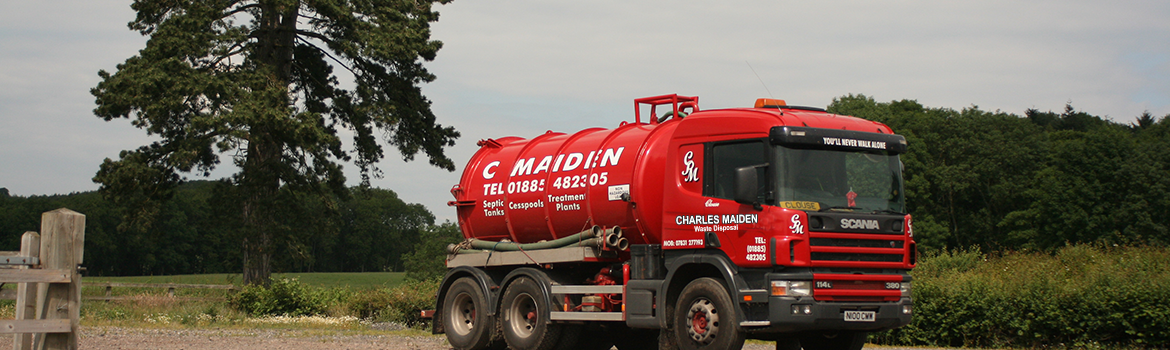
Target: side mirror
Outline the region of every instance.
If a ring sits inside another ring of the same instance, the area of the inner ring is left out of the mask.
[[[735,187],[734,200],[738,203],[751,205],[758,210],[763,209],[759,200],[759,178],[757,169],[761,167],[765,167],[769,164],[762,164],[753,166],[740,167],[736,169],[735,182]]]

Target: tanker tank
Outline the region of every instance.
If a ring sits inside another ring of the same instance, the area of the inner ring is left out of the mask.
[[[588,230],[594,226],[609,228],[620,227],[631,244],[660,243],[661,239],[653,234],[655,225],[661,225],[662,181],[646,181],[663,178],[666,144],[676,123],[623,123],[615,129],[591,128],[572,134],[549,132],[531,139],[509,137],[479,141],[480,148],[467,164],[459,184],[451,189],[456,200],[449,203],[457,208],[459,223],[465,238],[492,241],[506,240],[521,243],[531,243],[554,240]]]

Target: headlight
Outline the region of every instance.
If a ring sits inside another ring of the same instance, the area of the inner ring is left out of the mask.
[[[771,296],[810,296],[811,294],[810,281],[772,281],[771,288]]]
[[[904,297],[910,297],[911,295],[911,282],[901,282],[901,296]]]

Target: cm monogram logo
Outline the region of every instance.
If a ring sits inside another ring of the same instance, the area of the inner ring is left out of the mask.
[[[695,182],[699,181],[697,169],[693,160],[694,155],[692,151],[688,151],[685,155],[683,160],[685,168],[681,174],[684,182]]]

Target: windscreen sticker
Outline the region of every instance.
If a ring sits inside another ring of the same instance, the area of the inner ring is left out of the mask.
[[[827,137],[823,137],[823,145],[850,147],[876,149],[886,149],[887,143],[882,141],[877,141],[841,138]]]
[[[807,201],[783,201],[779,203],[779,207],[790,209],[810,211],[820,211],[820,206],[819,202]]]

